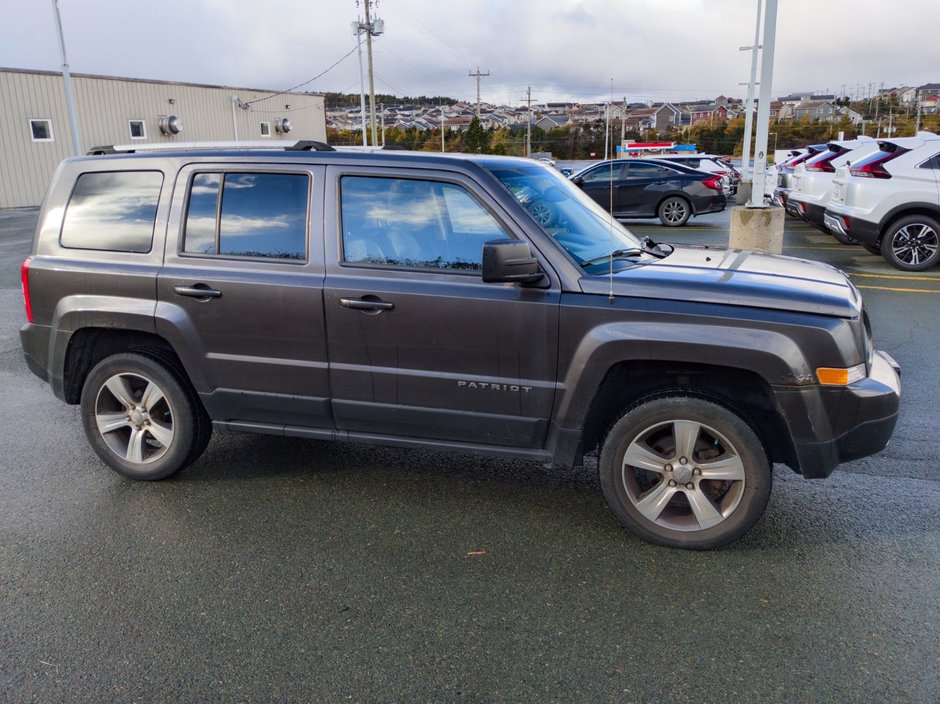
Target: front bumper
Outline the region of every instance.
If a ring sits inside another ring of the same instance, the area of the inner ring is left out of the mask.
[[[821,478],[829,476],[838,464],[878,453],[887,446],[897,421],[900,399],[899,365],[886,353],[875,351],[869,376],[858,382],[845,387],[824,387],[816,386],[778,390],[778,401],[790,429],[795,453],[796,469],[807,478]]]

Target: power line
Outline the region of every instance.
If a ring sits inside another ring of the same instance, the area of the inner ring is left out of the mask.
[[[273,98],[296,90],[297,89],[307,85],[320,78],[330,71],[351,55],[356,51],[356,46],[346,54],[321,73],[306,81],[291,88],[251,101],[244,103],[247,106]]]

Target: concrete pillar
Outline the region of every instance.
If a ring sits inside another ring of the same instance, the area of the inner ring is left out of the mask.
[[[731,209],[729,245],[730,249],[741,249],[774,254],[782,254],[785,213],[783,208],[777,207],[754,208],[748,207],[736,207]]]
[[[752,182],[749,180],[741,180],[738,185],[738,189],[735,198],[737,205],[744,205],[750,200],[752,191]]]

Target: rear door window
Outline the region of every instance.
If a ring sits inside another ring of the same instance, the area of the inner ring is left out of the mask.
[[[64,248],[143,253],[151,251],[157,209],[164,176],[158,171],[127,171],[123,172],[90,172],[79,175],[65,211],[60,241]]]
[[[305,174],[228,172],[224,173],[198,173],[193,177],[188,201],[184,239],[184,252],[195,254],[305,261],[306,253],[309,177]]]

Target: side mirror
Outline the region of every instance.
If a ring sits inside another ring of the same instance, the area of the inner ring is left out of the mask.
[[[534,283],[539,281],[544,277],[544,273],[540,270],[538,261],[532,254],[528,243],[520,240],[505,239],[486,242],[483,247],[482,272],[483,281],[487,283],[500,283],[504,282],[519,283]]]
[[[578,186],[580,186],[583,184],[584,180],[581,176],[576,176],[571,178],[572,183],[573,183]]]

